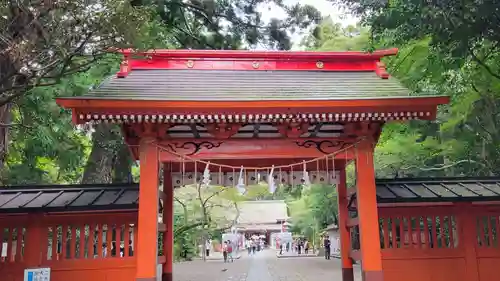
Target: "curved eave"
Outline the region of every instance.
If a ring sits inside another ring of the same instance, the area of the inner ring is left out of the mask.
[[[69,109],[87,108],[92,109],[148,109],[152,110],[159,109],[165,110],[192,109],[293,109],[303,109],[326,108],[338,109],[345,108],[365,108],[388,107],[394,108],[412,106],[436,107],[440,105],[449,103],[449,97],[445,96],[415,96],[407,97],[390,97],[368,98],[325,100],[259,100],[237,101],[181,101],[159,100],[147,100],[107,99],[104,97],[79,97],[57,98],[56,103],[63,107]]]
[[[258,122],[263,123],[286,122],[307,122],[341,122],[410,120],[412,119],[431,120],[435,119],[438,105],[449,103],[449,98],[444,96],[420,97],[413,97],[362,99],[310,100],[221,101],[201,101],[137,100],[90,98],[60,98],[56,100],[58,104],[73,111],[73,121],[76,125],[90,122],[135,123],[150,122],[155,123],[237,123]]]

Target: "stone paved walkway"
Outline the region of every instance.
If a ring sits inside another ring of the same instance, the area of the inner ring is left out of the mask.
[[[339,259],[326,260],[320,257],[290,258],[277,258],[275,251],[267,250],[256,254],[255,256],[248,256],[245,254],[239,259],[231,263],[226,264],[221,261],[197,261],[175,264],[174,269],[174,281],[318,281],[322,280],[335,281],[341,281],[341,265]],[[359,267],[355,267],[355,281],[361,281]]]

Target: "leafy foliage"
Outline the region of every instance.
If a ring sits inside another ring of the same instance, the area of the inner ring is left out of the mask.
[[[442,53],[433,42],[431,36],[405,37],[406,40],[399,41],[400,32],[375,20],[374,13],[366,16],[365,20],[374,25],[380,24],[368,32],[367,28],[362,26],[342,28],[330,21],[323,22],[316,31],[311,34],[305,44],[311,48],[321,50],[338,50],[339,45],[345,47],[346,41],[351,50],[371,50],[397,46],[400,50],[398,56],[386,60],[390,72],[417,95],[439,94],[451,96],[451,104],[440,108],[437,120],[433,122],[413,121],[406,124],[393,123],[385,125],[375,155],[377,177],[401,177],[479,175],[496,175],[498,170],[497,156],[499,152],[496,125],[499,112],[497,109],[499,80],[488,70],[472,56],[469,56],[459,65],[451,53]],[[482,62],[492,63],[498,55],[490,53],[487,60]],[[491,49],[490,43],[476,50]],[[403,20],[395,17],[391,20]],[[386,10],[388,15],[392,11]]]
[[[2,32],[0,60],[0,138],[0,151],[10,148],[1,172],[2,184],[99,182],[126,181],[134,169],[117,128],[109,125],[74,128],[70,123],[71,115],[54,104],[54,97],[80,95],[99,84],[117,69],[119,59],[107,53],[110,47],[225,49],[261,48],[288,50],[291,46],[291,32],[308,28],[319,21],[319,12],[311,6],[287,6],[281,1],[220,0],[198,1],[163,0],[159,1],[142,0],[124,1],[106,0],[97,2],[79,1],[54,1],[50,2],[10,1],[0,4]],[[436,122],[413,121],[406,124],[395,123],[385,125],[375,155],[377,177],[414,177],[498,175],[500,170],[500,112],[499,107],[500,71],[498,62],[500,58],[497,3],[484,1],[397,1],[332,0],[346,5],[363,18],[364,25],[343,27],[331,19],[325,19],[301,42],[304,48],[323,51],[370,50],[397,46],[400,50],[398,56],[386,60],[389,71],[416,95],[437,94],[451,96],[451,104],[441,107]],[[311,237],[327,225],[336,222],[336,199],[334,186],[313,186],[308,190],[300,186],[279,186],[275,194],[269,194],[265,183],[250,187],[246,196],[239,196],[234,189],[188,187],[177,192],[176,217],[176,249],[179,257],[188,258],[196,253],[200,237],[228,228],[234,221],[226,217],[226,212],[236,212],[239,200],[269,199],[286,199],[289,205],[295,231]],[[264,23],[258,9],[270,3],[282,8],[288,16],[284,19]],[[354,186],[354,170],[352,165],[348,167],[349,186]]]
[[[139,47],[143,45],[137,40],[140,35],[149,32],[152,16],[146,7],[134,8],[126,1],[106,0],[97,2],[89,1],[5,1],[0,5],[2,25],[0,47],[2,51],[0,55],[0,106],[4,105],[23,94],[34,86],[38,86],[59,84],[61,78],[80,72],[85,71],[96,61],[103,58],[110,48],[128,47],[132,46]]]
[[[133,0],[132,6],[156,6],[156,11],[162,21],[171,31],[176,40],[177,47],[182,48],[205,49],[236,49],[262,47],[272,49],[289,50],[292,45],[290,34],[299,29],[304,29],[320,20],[321,16],[319,11],[311,6],[298,4],[291,6],[285,5],[283,1],[275,0],[203,0],[190,0],[186,1],[176,0],[163,0],[159,1],[143,0]],[[272,18],[269,23],[263,22],[260,9],[270,4],[274,4],[285,12],[287,16],[283,19]]]
[[[322,230],[331,224],[338,224],[337,210],[337,198],[336,187],[333,185],[324,185],[314,184],[310,187],[304,189],[300,198],[288,200],[288,204],[292,221],[292,231],[304,235],[311,241],[319,241],[318,238]]]

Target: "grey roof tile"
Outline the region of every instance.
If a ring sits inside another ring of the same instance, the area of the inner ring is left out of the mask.
[[[84,191],[75,201],[70,204],[72,206],[83,206],[90,205],[93,201],[97,199],[97,197],[101,194],[102,190],[94,190],[90,191]]]
[[[378,203],[405,202],[441,202],[473,201],[496,200],[500,200],[500,178],[490,177],[492,178],[471,178],[436,178],[428,179],[424,178],[402,179],[380,179],[376,181],[377,187]],[[388,193],[387,190],[388,188],[392,193]],[[392,195],[393,192],[397,196]]]
[[[59,193],[57,192],[45,192],[47,193],[42,193],[37,197],[33,200],[27,204],[22,207],[29,208],[40,208],[42,207],[53,200],[57,197]]]
[[[69,191],[66,191],[61,194],[48,204],[47,207],[54,207],[65,206],[69,204],[80,192],[79,190],[73,190]]]
[[[98,210],[107,210],[132,209],[137,208],[138,184],[127,184],[117,185],[113,184],[111,185],[69,185],[35,186],[14,186],[0,187],[0,213],[5,212],[9,213],[16,212],[75,211]]]
[[[112,190],[110,191],[106,191],[98,197],[96,201],[92,204],[97,205],[106,205],[113,204],[116,199],[117,201],[118,197],[119,196],[120,196],[122,192],[122,190]]]
[[[138,200],[139,193],[138,190],[127,190],[115,203],[115,204],[120,205],[128,204],[132,204]]]
[[[248,224],[252,224],[256,223],[261,224],[273,224],[280,220],[288,219],[287,210],[287,206],[284,200],[260,200],[258,201],[247,201],[241,202],[239,207],[240,211],[240,215],[238,219],[238,223],[243,225]]]
[[[35,192],[31,192],[27,193],[22,193],[21,195],[17,196],[8,202],[1,206],[3,208],[18,208],[27,203],[37,195],[37,193]]]
[[[112,77],[103,83],[98,88],[82,97],[87,98],[112,99],[192,101],[202,100],[225,101],[274,100],[328,100],[362,98],[393,97],[406,97],[411,93],[394,78],[382,79],[373,72],[292,71],[266,71],[202,70],[134,70],[125,78]]]

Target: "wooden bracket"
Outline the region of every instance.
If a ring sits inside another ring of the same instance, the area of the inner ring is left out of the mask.
[[[127,125],[129,126],[123,128],[128,131],[131,131],[135,136],[139,138],[148,137],[153,137],[160,140],[166,139],[168,136],[168,129],[173,126],[169,124],[142,123],[138,124]]]
[[[302,135],[308,132],[308,131],[310,124],[293,123],[286,123],[278,127],[280,134],[289,138],[298,138]]]
[[[357,123],[346,123],[343,128],[343,130],[344,134],[348,136],[352,136],[357,134]]]
[[[212,135],[217,139],[227,139],[231,137],[236,134],[241,127],[241,125],[239,124],[208,124],[210,125],[206,125],[207,132]]]
[[[383,79],[388,79],[390,75],[389,74],[386,70],[386,67],[384,63],[379,61],[380,62],[376,62],[376,67],[375,72],[377,75],[378,76]]]
[[[129,60],[128,57],[125,57],[123,61],[121,62],[119,71],[117,73],[117,78],[123,78],[127,77],[127,76],[131,70],[131,68],[129,64]]]

